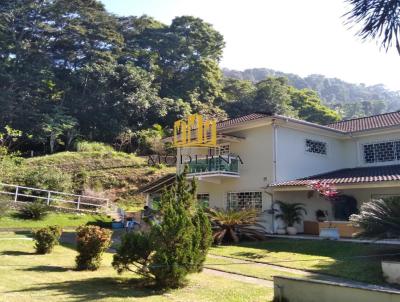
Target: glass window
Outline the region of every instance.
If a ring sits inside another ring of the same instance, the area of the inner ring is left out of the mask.
[[[205,207],[209,207],[210,196],[209,193],[199,193],[201,194],[197,194],[197,199],[198,203],[199,203]]]
[[[306,139],[306,150],[307,152],[321,154],[326,155],[327,153],[327,144],[328,143],[319,141],[308,139]]]
[[[262,209],[262,192],[230,192],[228,193],[227,208],[230,209],[236,210],[245,209],[256,209],[261,211]]]
[[[382,142],[371,144],[367,144],[363,145],[363,149],[364,161],[366,163],[389,162],[393,161],[400,160],[400,141],[390,141],[386,142]]]
[[[220,156],[221,155],[229,155],[230,153],[230,144],[221,144],[219,147]]]

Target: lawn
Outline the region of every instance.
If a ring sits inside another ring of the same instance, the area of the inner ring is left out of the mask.
[[[90,224],[96,224],[104,226],[111,223],[111,219],[103,215],[80,214],[72,213],[49,213],[45,218],[41,220],[21,219],[16,216],[15,213],[10,213],[5,216],[0,217],[0,230],[9,228],[12,229],[23,229],[38,228],[51,225],[58,225],[65,228],[74,228],[81,225]]]
[[[384,284],[380,263],[383,258],[390,259],[391,257],[380,256],[380,255],[400,252],[400,247],[383,245],[327,241],[311,240],[277,239],[273,239],[263,242],[249,242],[236,245],[227,246],[213,247],[210,252],[212,254],[256,261],[273,264],[285,267],[306,270],[373,284]],[[266,273],[260,273],[257,271],[248,270],[252,276],[265,277]]]
[[[35,255],[32,241],[17,239],[12,240],[5,238],[18,237],[11,233],[0,233],[0,300],[9,302],[42,301],[50,302],[55,301],[105,301],[109,302],[122,301],[142,301],[146,302],[165,301],[211,301],[244,302],[272,301],[272,289],[266,287],[218,277],[208,273],[203,273],[191,275],[188,287],[167,292],[160,292],[137,286],[137,276],[131,273],[119,276],[111,266],[112,254],[106,254],[102,266],[98,272],[78,272],[73,270],[75,251],[67,246],[57,246],[54,252],[50,255]]]

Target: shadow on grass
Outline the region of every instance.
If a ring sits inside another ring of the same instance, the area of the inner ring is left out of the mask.
[[[377,284],[384,284],[381,268],[381,260],[394,260],[390,254],[400,253],[400,248],[396,246],[360,243],[343,242],[322,240],[274,239],[269,241],[257,242],[243,242],[235,246],[236,249],[225,255],[253,260],[266,262],[287,267],[297,268],[358,281]]]
[[[139,279],[133,279],[129,280],[117,278],[101,277],[98,278],[94,278],[81,280],[67,281],[48,284],[44,284],[22,290],[14,291],[19,293],[23,292],[42,291],[52,291],[57,292],[58,295],[65,295],[69,297],[71,301],[79,302],[90,301],[97,301],[104,298],[110,298],[108,299],[134,297],[138,298],[164,294],[164,292],[143,286],[143,280]]]
[[[69,269],[64,267],[54,266],[41,265],[41,266],[30,267],[25,269],[21,269],[21,271],[38,272],[65,272],[71,270]]]
[[[13,251],[9,250],[10,251],[2,251],[0,254],[0,255],[15,256],[25,256],[30,255],[30,256],[34,255],[38,255],[36,253],[32,252],[17,251]]]

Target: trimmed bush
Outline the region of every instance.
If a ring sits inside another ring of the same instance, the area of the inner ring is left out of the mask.
[[[97,270],[101,264],[102,254],[110,247],[111,243],[111,237],[112,233],[110,230],[101,228],[97,226],[82,226],[77,229],[77,250],[79,254],[76,258],[76,266],[77,270]]]
[[[62,233],[62,231],[61,227],[57,226],[50,226],[48,227],[43,228],[33,231],[32,230],[33,237],[36,242],[35,247],[37,253],[40,254],[46,254],[51,253],[55,245],[57,245],[59,242],[60,237]]]
[[[39,201],[35,201],[35,202],[28,203],[22,207],[19,211],[17,215],[19,218],[26,219],[40,220],[44,218],[48,214],[49,210],[49,207],[44,203]]]

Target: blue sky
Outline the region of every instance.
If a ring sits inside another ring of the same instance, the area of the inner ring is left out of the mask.
[[[387,53],[379,48],[375,41],[364,42],[354,35],[356,29],[349,29],[341,16],[345,13],[348,7],[344,1],[339,0],[196,0],[101,0],[105,5],[108,11],[120,15],[149,15],[160,21],[169,24],[175,16],[188,15],[199,17],[212,24],[220,32],[224,35],[226,45],[220,66],[240,70],[248,68],[263,67],[294,73],[304,76],[314,73],[322,74],[331,77],[337,77],[350,82],[359,83],[364,83],[368,85],[382,83],[391,89],[400,90],[400,81],[398,75],[400,64],[400,57],[393,49]]]

